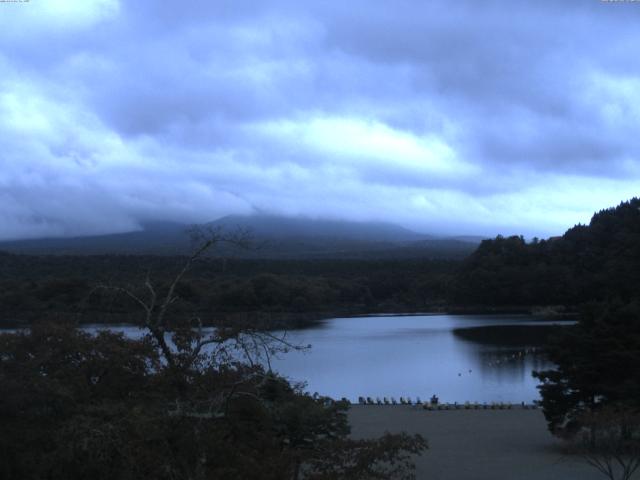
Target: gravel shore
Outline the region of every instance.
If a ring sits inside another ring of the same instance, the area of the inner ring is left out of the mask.
[[[349,414],[353,438],[366,438],[380,435],[386,431],[393,433],[403,431],[422,434],[429,442],[429,449],[416,460],[416,475],[418,479],[443,480],[604,480],[603,476],[580,458],[563,454],[562,446],[547,430],[545,420],[540,410],[466,410],[426,411],[418,407],[402,405],[352,405]]]

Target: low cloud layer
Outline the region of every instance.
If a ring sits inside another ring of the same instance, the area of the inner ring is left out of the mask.
[[[0,3],[0,235],[1,239],[127,231],[148,220],[207,221],[226,214],[257,211],[317,217],[391,221],[422,231],[435,233],[555,235],[578,222],[587,222],[594,211],[640,194],[640,64],[636,61],[640,4],[633,2],[524,0],[512,1],[434,1],[400,0],[396,2],[193,1],[179,2],[96,0],[50,0],[46,2]]]

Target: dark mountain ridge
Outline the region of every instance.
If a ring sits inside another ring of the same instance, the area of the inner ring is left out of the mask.
[[[258,248],[242,251],[225,246],[216,250],[216,254],[257,258],[372,258],[376,257],[391,258],[433,257],[442,258],[461,258],[471,253],[477,244],[472,237],[440,238],[415,232],[395,224],[379,222],[357,222],[262,215],[230,215],[208,223],[203,226],[227,232],[242,230],[249,231]],[[141,230],[125,233],[67,238],[48,238],[0,242],[0,250],[12,253],[69,255],[132,254],[179,255],[188,253],[192,247],[188,233],[189,225],[170,222],[150,222],[143,225]]]
[[[269,215],[230,215],[207,224],[214,227],[220,227],[230,230],[236,228],[246,228],[258,237],[276,239],[308,237],[346,239],[364,241],[389,242],[404,242],[421,240],[432,238],[432,236],[418,233],[395,224],[383,222],[360,222],[320,219],[313,219],[302,217],[288,217]]]

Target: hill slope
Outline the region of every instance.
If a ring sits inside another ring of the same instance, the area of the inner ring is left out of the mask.
[[[463,263],[452,292],[453,301],[459,304],[512,305],[575,305],[594,300],[617,299],[624,301],[640,296],[640,199],[634,198],[615,207],[600,211],[593,215],[589,225],[578,225],[568,230],[563,236],[535,242],[526,243],[522,237],[500,237],[483,241],[475,252]]]
[[[256,215],[248,216],[226,216],[204,226],[231,232],[237,229],[249,230],[259,248],[248,251],[239,251],[224,247],[217,250],[216,254],[260,258],[411,258],[416,257],[461,258],[471,253],[477,244],[468,240],[436,238],[415,232],[394,224],[375,222],[354,222]],[[0,249],[11,253],[72,255],[103,254],[148,254],[169,255],[184,254],[190,251],[191,245],[187,230],[189,225],[167,222],[148,223],[139,231],[117,234],[68,238],[54,238],[0,242]]]
[[[255,237],[277,239],[296,238],[336,239],[347,240],[385,242],[404,242],[422,240],[433,237],[421,234],[391,223],[375,222],[355,222],[297,217],[287,217],[267,215],[253,215],[249,216],[235,215],[230,215],[212,222],[208,225],[227,229],[244,228],[251,230]]]

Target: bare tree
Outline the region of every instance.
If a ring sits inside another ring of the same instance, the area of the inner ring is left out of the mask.
[[[240,230],[228,233],[218,228],[192,227],[189,232],[194,247],[176,274],[165,288],[161,289],[153,282],[148,272],[141,286],[124,286],[100,284],[98,288],[122,294],[131,299],[142,309],[140,327],[146,330],[159,350],[168,367],[186,372],[207,356],[208,360],[227,363],[239,354],[252,366],[255,362],[265,360],[268,372],[271,370],[271,356],[288,351],[309,348],[293,344],[287,340],[286,332],[276,335],[262,325],[241,324],[229,325],[222,322],[217,323],[214,328],[204,329],[202,319],[197,315],[185,320],[170,319],[169,310],[180,298],[177,292],[178,286],[197,261],[203,258],[214,249],[223,245],[246,250],[252,248],[251,232]]]
[[[264,478],[317,479],[414,478],[413,456],[421,453],[428,445],[420,435],[385,435],[379,439],[359,440],[349,439],[348,401],[306,394],[301,387],[271,372],[269,360],[274,353],[301,348],[287,341],[286,335],[248,325],[217,324],[207,329],[199,317],[187,318],[171,310],[178,300],[179,285],[196,262],[210,250],[224,241],[240,247],[248,242],[245,234],[226,235],[217,230],[195,231],[196,247],[169,281],[155,283],[148,274],[138,285],[102,285],[98,287],[127,297],[140,307],[139,326],[147,332],[143,340],[129,340],[109,331],[94,336],[72,328],[34,330],[3,342],[3,350],[14,349],[13,362],[0,362],[0,374],[13,380],[6,382],[9,394],[20,400],[40,393],[41,399],[31,405],[34,430],[39,441],[18,443],[17,453],[22,455],[22,445],[33,446],[26,467],[41,469],[31,458],[42,459],[42,438],[65,455],[66,463],[59,469],[60,460],[49,454],[45,474],[22,475],[31,478],[147,478],[203,480],[209,478]],[[39,407],[53,399],[64,403],[64,416],[58,423],[52,423],[50,410]],[[23,417],[24,406],[14,401],[18,414],[3,417]],[[42,374],[43,364],[47,364],[56,382]],[[14,422],[13,432],[22,432],[25,420]],[[41,437],[42,424],[49,427],[48,437]]]

